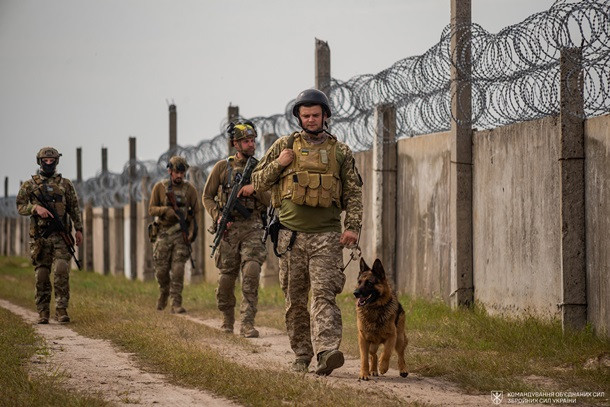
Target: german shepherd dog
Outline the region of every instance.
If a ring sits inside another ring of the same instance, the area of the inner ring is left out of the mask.
[[[371,270],[361,257],[357,288],[353,293],[357,299],[356,303],[358,336],[361,365],[359,380],[369,380],[369,375],[375,376],[379,374],[384,374],[388,371],[390,358],[394,348],[397,352],[400,377],[407,377],[408,373],[406,366],[404,354],[408,341],[405,331],[405,312],[398,300],[396,294],[391,288],[387,280],[383,266],[380,260],[376,259]],[[384,345],[378,371],[378,361],[377,352],[380,344]],[[370,355],[370,366],[367,355]]]

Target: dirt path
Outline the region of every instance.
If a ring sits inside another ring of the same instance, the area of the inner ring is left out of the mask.
[[[23,318],[26,322],[34,324],[35,331],[46,340],[50,355],[37,355],[31,362],[34,369],[42,369],[53,374],[60,372],[65,373],[68,387],[88,393],[96,393],[105,399],[121,406],[212,406],[216,407],[237,406],[237,404],[202,391],[180,387],[167,383],[162,375],[148,373],[138,368],[130,354],[118,351],[107,341],[88,338],[77,334],[66,325],[60,325],[53,320],[47,325],[36,325],[37,314],[4,300],[0,300],[0,306]]]
[[[359,358],[346,357],[345,366],[333,372],[330,376],[321,378],[315,375],[315,363],[310,364],[310,372],[304,375],[313,380],[321,380],[328,381],[333,384],[363,389],[368,392],[373,393],[381,392],[393,395],[407,402],[416,402],[442,406],[491,406],[491,394],[479,395],[468,395],[461,392],[455,385],[441,380],[423,377],[412,373],[406,378],[401,378],[396,368],[391,368],[385,375],[366,381],[359,381]],[[261,366],[289,370],[290,364],[294,358],[286,333],[271,328],[257,327],[261,334],[259,338],[247,339],[261,348],[257,354],[250,351],[236,349],[235,344],[230,347],[220,344],[213,345],[223,356],[235,362],[256,368]],[[181,317],[197,323],[201,323],[216,329],[220,329],[221,321],[216,319],[210,319],[202,320],[189,315],[182,315]],[[235,332],[239,332],[239,324],[236,323]]]
[[[167,406],[171,405],[192,406],[236,406],[233,402],[196,390],[184,388],[167,383],[162,375],[147,373],[138,368],[130,354],[118,351],[107,341],[92,339],[77,334],[66,325],[61,325],[52,320],[48,325],[35,325],[38,314],[0,299],[0,305],[23,318],[27,323],[32,323],[38,334],[46,340],[51,355],[39,356],[32,362],[33,367],[52,372],[62,371],[66,373],[68,387],[91,393],[92,388],[106,399],[120,405]],[[472,395],[464,394],[453,384],[442,380],[423,377],[412,373],[406,378],[401,378],[394,366],[385,375],[366,382],[357,380],[359,372],[359,359],[347,356],[344,366],[327,377],[317,377],[313,371],[315,363],[310,366],[310,372],[304,376],[312,380],[323,380],[332,384],[357,388],[373,394],[387,393],[406,401],[439,406],[492,406],[490,394]],[[239,349],[235,345],[219,341],[208,343],[225,358],[252,368],[264,367],[289,371],[293,356],[286,333],[271,328],[257,327],[262,336],[247,340],[260,349],[257,353],[249,349]],[[201,319],[187,314],[175,316],[219,330],[221,321],[216,319]],[[239,333],[239,323],[234,331]]]

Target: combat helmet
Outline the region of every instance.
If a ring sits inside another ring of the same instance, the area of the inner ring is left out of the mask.
[[[325,113],[327,118],[330,118],[332,113],[331,112],[329,100],[327,96],[322,92],[316,89],[307,89],[301,92],[300,92],[295,101],[292,111],[293,115],[300,121],[299,114],[299,110],[300,106],[307,105],[320,105]]]
[[[185,172],[189,167],[188,163],[187,163],[186,159],[180,156],[172,156],[169,161],[166,167],[170,169],[170,170],[174,170],[178,172]]]
[[[230,123],[227,129],[227,132],[231,141],[237,141],[246,138],[251,137],[256,138],[257,136],[256,130],[254,124],[250,121],[243,121],[245,122]]]
[[[59,163],[59,157],[63,155],[58,152],[58,150],[52,147],[44,147],[39,150],[39,151],[36,156],[36,161],[38,165],[42,165],[42,159],[45,158],[55,158],[55,163]]]

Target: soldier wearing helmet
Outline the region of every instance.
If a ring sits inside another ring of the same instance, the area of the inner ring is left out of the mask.
[[[342,291],[345,281],[341,246],[352,247],[357,244],[362,218],[362,184],[351,149],[328,132],[326,122],[332,113],[327,96],[319,90],[307,89],[298,94],[292,113],[297,118],[302,130],[280,138],[272,145],[253,172],[252,179],[256,192],[271,190],[272,205],[279,209],[280,230],[274,242],[280,265],[280,283],[286,298],[286,323],[291,346],[296,356],[291,368],[298,372],[306,372],[313,356],[317,357],[315,372],[319,375],[327,375],[344,364],[344,357],[338,349],[341,341],[342,329],[341,314],[334,297]],[[308,308],[308,300],[310,287],[312,291],[311,316]],[[346,211],[342,230],[341,211]]]
[[[155,184],[152,191],[148,210],[150,215],[155,217],[155,221],[151,226],[155,231],[151,237],[153,244],[153,262],[160,293],[157,303],[157,310],[161,311],[165,309],[171,296],[171,313],[185,313],[182,295],[184,280],[185,263],[190,257],[189,248],[183,238],[178,215],[174,210],[167,193],[174,194],[179,212],[186,220],[189,232],[188,239],[192,242],[196,239],[197,233],[196,215],[199,209],[196,189],[192,184],[184,179],[186,172],[189,167],[186,160],[179,156],[172,156],[167,165],[169,177]]]
[[[236,299],[234,294],[235,284],[241,269],[242,279],[242,301],[240,309],[241,328],[239,333],[245,337],[258,337],[259,333],[254,326],[258,300],[258,289],[262,264],[266,257],[266,247],[261,241],[259,234],[262,228],[261,214],[265,211],[270,201],[270,193],[256,193],[251,184],[242,187],[238,194],[241,204],[253,212],[247,219],[237,211],[233,214],[234,219],[215,254],[216,265],[219,270],[219,278],[216,293],[217,305],[223,316],[222,330],[231,334],[234,328]],[[227,132],[237,153],[216,163],[207,179],[202,197],[203,205],[212,218],[215,227],[221,218],[222,211],[234,184],[241,175],[249,157],[254,156],[256,132],[253,122],[246,121],[229,124]],[[216,233],[216,228],[211,228],[210,233]]]
[[[19,214],[30,217],[30,238],[31,260],[35,270],[36,285],[35,294],[36,307],[39,314],[38,324],[47,324],[50,316],[50,302],[53,288],[55,292],[55,300],[56,304],[55,315],[56,320],[61,323],[66,323],[70,321],[67,311],[70,296],[69,277],[71,255],[67,246],[52,220],[53,215],[39,200],[46,201],[60,218],[62,224],[66,228],[65,232],[71,236],[73,226],[75,230],[74,240],[79,247],[82,242],[82,232],[83,228],[80,209],[76,192],[74,187],[70,180],[64,178],[55,171],[61,155],[54,147],[44,147],[36,154],[36,162],[40,167],[36,174],[21,185],[16,201]],[[53,285],[50,278],[52,273],[54,277]]]

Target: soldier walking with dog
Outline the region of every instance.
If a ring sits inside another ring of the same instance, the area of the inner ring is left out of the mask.
[[[342,246],[352,246],[357,243],[362,217],[362,183],[350,148],[326,130],[326,120],[332,116],[328,98],[324,93],[314,89],[307,89],[297,96],[292,114],[298,119],[302,131],[280,138],[274,143],[256,168],[252,177],[254,186],[257,191],[271,190],[272,205],[279,209],[280,230],[277,237],[271,236],[280,257],[280,283],[286,299],[286,324],[291,346],[296,356],[291,368],[298,372],[306,372],[315,352],[317,363],[315,372],[319,375],[327,375],[344,364],[344,358],[339,348],[342,337],[342,323],[340,310],[336,303],[336,295],[342,291],[346,280],[343,270]],[[312,292],[311,316],[307,307],[310,288]],[[345,209],[344,232],[341,226],[341,213]]]
[[[242,277],[242,299],[240,309],[241,328],[240,335],[250,338],[260,336],[254,326],[255,318],[257,312],[258,294],[261,266],[266,258],[266,247],[260,239],[262,224],[261,216],[270,202],[269,192],[257,193],[250,182],[241,187],[237,195],[237,203],[243,211],[235,210],[229,214],[231,220],[226,231],[221,238],[215,257],[216,266],[219,270],[219,278],[216,293],[217,305],[223,316],[222,330],[232,334],[234,327],[236,298],[234,293],[236,281],[241,269]],[[232,190],[239,183],[249,158],[254,156],[255,148],[256,131],[252,122],[247,121],[242,123],[230,123],[228,133],[236,154],[216,163],[207,179],[202,198],[203,204],[214,222],[210,233],[220,233],[215,229],[221,221],[223,210],[229,204],[228,200]]]
[[[21,185],[16,202],[19,215],[30,216],[30,240],[31,260],[35,270],[36,285],[35,290],[36,307],[39,314],[38,324],[48,324],[52,291],[54,287],[56,304],[55,317],[60,324],[70,322],[67,310],[70,296],[69,277],[71,256],[74,256],[74,244],[81,246],[83,228],[77,194],[71,181],[58,174],[56,170],[61,154],[53,147],[43,147],[36,156],[36,161],[40,168],[37,173]],[[53,288],[50,277],[51,273],[54,277]],[[74,238],[72,238],[72,224],[75,230]]]
[[[196,239],[198,230],[195,216],[198,210],[198,199],[197,192],[194,186],[184,179],[186,171],[189,167],[185,159],[179,156],[172,156],[167,164],[169,177],[156,183],[153,188],[149,205],[149,215],[156,217],[156,221],[151,225],[151,240],[154,244],[153,249],[153,262],[160,293],[157,303],[157,310],[162,310],[166,308],[170,296],[172,300],[171,313],[185,313],[186,309],[182,305],[183,301],[182,294],[184,282],[184,270],[186,261],[190,258],[193,265],[190,244]]]

